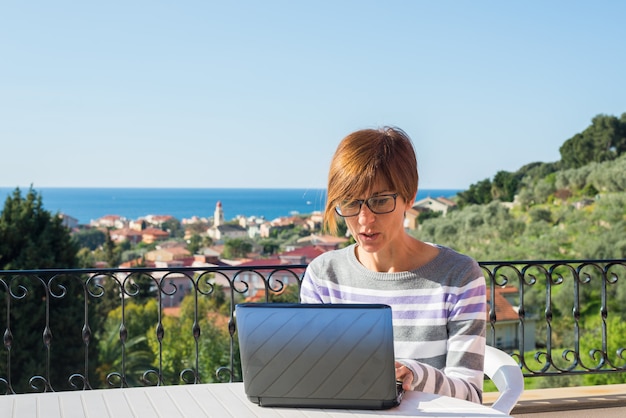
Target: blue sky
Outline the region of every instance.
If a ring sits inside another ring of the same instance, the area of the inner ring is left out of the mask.
[[[532,161],[558,161],[560,144],[585,129],[596,114],[620,115],[626,111],[625,2],[617,1],[287,1],[105,1],[0,1],[0,187],[45,187],[325,187],[328,164],[339,140],[353,130],[388,125],[400,126],[412,137],[417,151],[421,188],[464,188],[501,170],[514,171]]]

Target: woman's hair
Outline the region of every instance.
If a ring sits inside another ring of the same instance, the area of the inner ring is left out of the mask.
[[[327,201],[324,216],[324,224],[327,230],[333,234],[337,232],[337,216],[335,212],[336,205],[341,201],[348,199],[361,198],[363,194],[369,192],[377,181],[384,183],[390,190],[396,193],[406,201],[414,199],[418,186],[418,174],[416,157],[412,142],[408,135],[399,128],[386,126],[378,129],[365,129],[353,132],[344,138],[340,143],[331,161],[328,178],[327,195]]]

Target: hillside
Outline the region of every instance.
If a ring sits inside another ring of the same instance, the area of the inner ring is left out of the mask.
[[[626,258],[626,112],[620,117],[597,115],[587,129],[567,140],[560,148],[561,161],[549,163],[529,163],[515,172],[498,171],[492,179],[486,179],[470,186],[468,190],[459,194],[457,200],[460,209],[449,213],[446,217],[424,218],[415,234],[420,239],[445,245],[484,261],[508,260],[587,259]]]

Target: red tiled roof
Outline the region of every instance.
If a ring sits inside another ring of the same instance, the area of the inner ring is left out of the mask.
[[[103,220],[116,220],[121,219],[121,216],[119,215],[106,215],[98,219]]]
[[[112,234],[110,235],[123,236],[129,237],[134,236],[140,236],[141,232],[128,228],[123,228],[121,229],[116,229],[110,232]]]
[[[310,260],[311,260],[323,253],[327,251],[326,250],[317,246],[307,246],[303,247],[297,248],[292,251],[284,252],[279,254],[279,257],[286,257],[303,256]]]
[[[144,235],[161,236],[159,237],[169,236],[169,233],[165,231],[161,230],[157,228],[146,228],[145,230],[141,231],[141,234]]]
[[[180,317],[181,315],[181,307],[179,306],[174,306],[172,307],[164,307],[163,310],[163,315],[166,316]]]
[[[519,318],[518,312],[504,296],[504,294],[511,293],[515,293],[519,290],[514,287],[496,287],[495,292],[494,303],[496,318],[497,321],[505,321],[518,320]],[[490,291],[488,289],[487,294],[487,303],[488,303],[486,315],[489,321],[489,303],[491,299]]]
[[[167,221],[174,218],[173,217],[172,215],[150,215],[149,217],[152,221],[156,222],[161,221]]]
[[[279,265],[283,264],[280,259],[276,257],[271,257],[273,258],[267,258],[255,259],[243,262],[237,265],[238,267],[257,266],[264,266]]]
[[[453,207],[457,205],[455,202],[445,197],[441,196],[437,198],[436,199],[436,200],[449,206]]]

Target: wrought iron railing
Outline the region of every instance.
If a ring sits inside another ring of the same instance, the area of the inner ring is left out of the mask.
[[[305,265],[260,265],[255,267],[209,267],[0,271],[0,318],[4,318],[3,346],[0,350],[0,392],[5,393],[192,383],[215,381],[236,381],[241,379],[234,313],[235,304],[245,300],[268,301],[297,301]],[[612,316],[626,318],[626,260],[606,260],[480,262],[487,280],[489,301],[487,338],[488,344],[498,346],[510,352],[517,358],[526,377],[626,372],[624,353],[626,336],[614,328],[622,322],[609,320]],[[145,315],[154,319],[149,332],[137,325]],[[137,306],[152,306],[151,314],[140,314]]]
[[[509,293],[515,306],[516,343],[512,355],[517,358],[526,377],[541,376],[577,375],[626,372],[625,348],[626,344],[626,327],[621,326],[626,319],[626,259],[613,260],[573,260],[537,261],[481,262],[489,288],[490,296],[488,342],[497,346],[498,310],[496,293],[500,293],[508,287],[516,290]],[[532,353],[533,362],[520,353]]]

